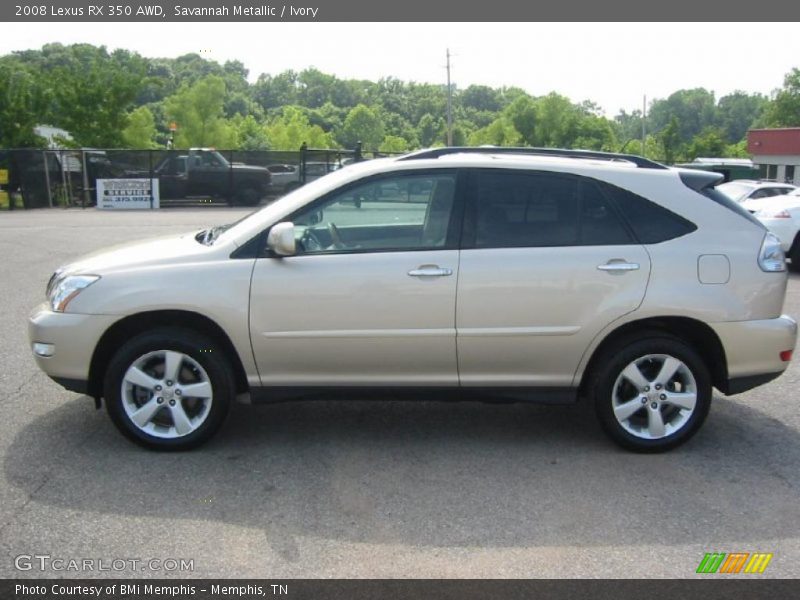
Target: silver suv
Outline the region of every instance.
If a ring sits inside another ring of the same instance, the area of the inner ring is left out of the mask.
[[[788,277],[779,241],[748,212],[714,189],[720,174],[672,169],[639,157],[554,149],[442,148],[354,165],[319,179],[234,224],[113,249],[69,264],[54,273],[47,287],[47,299],[30,317],[29,334],[36,363],[64,388],[105,400],[112,422],[131,440],[156,449],[187,449],[208,440],[221,425],[234,398],[258,402],[337,392],[348,397],[381,387],[416,398],[443,398],[449,389],[464,398],[507,399],[568,403],[584,398],[593,403],[602,426],[614,441],[634,451],[661,451],[680,445],[697,431],[708,414],[713,388],[734,395],[775,378],[787,368],[796,340],[796,321],[781,314]]]

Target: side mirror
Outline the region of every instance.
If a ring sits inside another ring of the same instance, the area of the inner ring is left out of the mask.
[[[267,242],[268,248],[278,256],[293,256],[296,252],[294,225],[292,222],[282,222],[273,226],[268,233]]]

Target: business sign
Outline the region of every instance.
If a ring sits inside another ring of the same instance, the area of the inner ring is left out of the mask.
[[[159,208],[159,179],[100,179],[96,180],[97,198],[97,209],[142,209]]]

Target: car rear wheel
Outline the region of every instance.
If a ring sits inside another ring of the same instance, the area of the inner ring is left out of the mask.
[[[105,377],[104,390],[109,415],[116,426],[126,437],[146,447],[161,450],[186,450],[204,443],[220,428],[235,393],[231,369],[227,361],[208,338],[193,331],[175,328],[163,328],[136,336],[122,346],[112,358]]]
[[[594,396],[595,408],[604,431],[620,446],[638,452],[659,452],[671,449],[685,442],[695,434],[705,420],[710,407],[712,392],[711,378],[704,362],[692,348],[680,339],[660,334],[629,340],[607,352],[609,358],[599,369],[594,384]]]

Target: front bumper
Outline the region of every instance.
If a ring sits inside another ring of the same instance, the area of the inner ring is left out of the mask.
[[[46,302],[35,308],[30,314],[28,324],[28,337],[35,361],[44,372],[58,383],[73,391],[85,391],[89,376],[89,371],[94,351],[101,337],[119,317],[110,315],[90,315],[52,312]],[[46,356],[41,353],[51,354]]]
[[[710,324],[719,337],[726,354],[728,375],[728,389],[720,390],[727,394],[736,394],[765,383],[778,376],[788,367],[789,363],[781,357],[781,353],[795,349],[797,334],[797,322],[789,316],[783,315],[776,319],[715,323]]]

